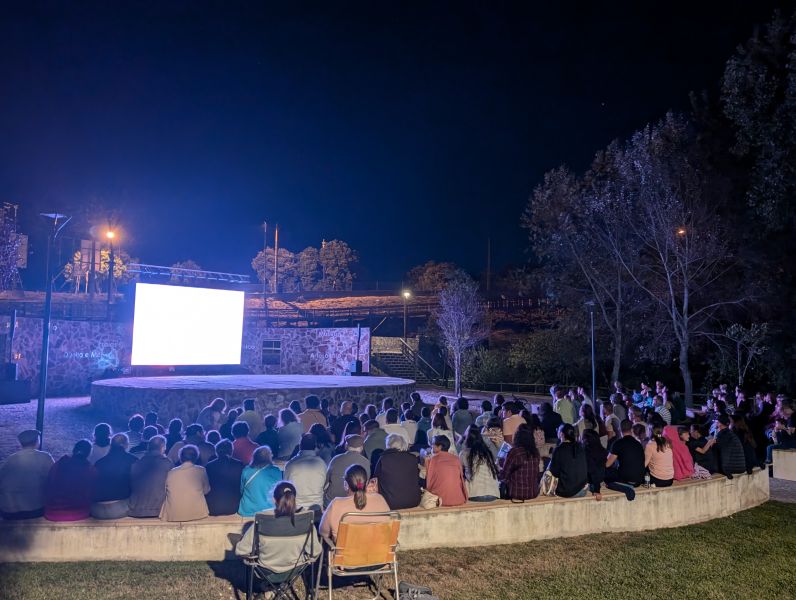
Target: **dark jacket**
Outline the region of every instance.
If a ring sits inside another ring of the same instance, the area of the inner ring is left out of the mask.
[[[541,422],[545,437],[548,440],[557,438],[557,433],[558,427],[564,422],[559,414],[552,411],[541,417]]]
[[[600,488],[606,477],[606,470],[607,450],[600,444],[583,449],[586,453],[588,482],[593,492],[599,492]]]
[[[260,446],[266,445],[270,447],[274,457],[279,456],[279,440],[278,431],[275,429],[266,429],[257,436],[255,441]]]
[[[210,461],[205,467],[210,485],[210,492],[205,496],[210,515],[228,515],[237,513],[241,497],[241,478],[244,464],[236,459],[224,456],[220,456],[214,460]]]
[[[167,474],[174,466],[171,460],[164,456],[160,455],[147,454],[131,466],[131,494],[129,504],[129,516],[136,517],[158,517],[166,494],[165,485]]]
[[[694,462],[707,470],[711,473],[715,473],[717,470],[715,446],[705,453],[700,453],[696,450],[702,448],[708,443],[708,438],[704,437],[697,439],[691,438],[687,444]]]
[[[379,491],[386,501],[390,508],[394,510],[417,507],[420,502],[421,492],[419,482],[419,473],[417,457],[410,453],[390,448],[381,453],[379,460],[374,470],[374,475],[378,480]]]
[[[746,472],[746,460],[744,450],[741,442],[735,433],[728,428],[719,431],[716,435],[716,442],[715,446],[716,450],[718,471],[725,475],[732,475]]]
[[[96,462],[97,480],[94,498],[94,502],[100,502],[118,500],[129,498],[131,493],[131,467],[138,459],[120,447],[112,446],[108,454]]]
[[[588,474],[586,452],[578,443],[565,442],[556,447],[553,453],[549,467],[552,474],[559,479],[555,495],[563,497],[572,497],[582,490],[588,482]]]

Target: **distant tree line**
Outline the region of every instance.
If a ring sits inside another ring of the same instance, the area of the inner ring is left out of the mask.
[[[346,242],[339,240],[323,241],[320,248],[308,247],[297,254],[283,247],[278,248],[275,261],[273,247],[267,247],[259,252],[252,260],[251,264],[259,279],[269,292],[334,291],[351,289],[355,276],[355,267],[359,259],[358,255]]]

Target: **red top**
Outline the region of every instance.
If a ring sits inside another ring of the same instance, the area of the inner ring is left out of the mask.
[[[466,504],[468,496],[461,464],[457,455],[446,452],[441,452],[435,455],[428,461],[426,482],[428,491],[440,497],[442,506],[454,506]]]
[[[90,516],[90,509],[95,490],[96,478],[96,469],[87,459],[64,456],[54,464],[49,473],[46,488],[45,518],[52,521],[75,521],[85,519]]]
[[[233,443],[233,450],[232,457],[247,465],[251,462],[252,456],[254,452],[258,447],[257,444],[247,437],[235,439]]]

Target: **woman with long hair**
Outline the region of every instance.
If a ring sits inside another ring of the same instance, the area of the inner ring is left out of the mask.
[[[321,423],[315,423],[310,427],[309,432],[315,438],[317,455],[323,459],[328,464],[332,457],[334,450],[334,444],[328,431]]]
[[[344,480],[347,496],[334,498],[329,504],[323,514],[319,527],[319,532],[322,538],[333,544],[335,542],[340,521],[345,513],[362,513],[362,520],[377,520],[377,518],[367,518],[367,513],[388,512],[390,509],[386,501],[378,492],[367,492],[368,475],[363,466],[354,464],[345,471]]]
[[[300,442],[303,431],[303,427],[299,421],[294,411],[289,408],[279,410],[279,419],[278,438],[279,452],[278,459],[283,460],[291,458]]]
[[[447,423],[445,407],[442,407],[434,416],[432,422],[432,427],[427,431],[427,440],[433,440],[434,437],[440,435],[447,437],[450,441],[450,447],[449,452],[457,455],[455,439],[454,435]]]
[[[286,517],[290,519],[292,524],[295,524],[295,513],[303,509],[300,507],[297,508],[296,499],[296,489],[292,482],[284,480],[277,483],[273,490],[274,508],[274,513],[275,517]]]
[[[499,479],[505,487],[505,495],[511,500],[523,500],[535,498],[539,492],[539,455],[530,428],[526,426],[521,426],[516,431],[513,439],[514,445],[507,455],[504,463],[499,472]]]
[[[110,424],[104,423],[100,423],[95,426],[93,434],[93,442],[88,460],[91,464],[95,464],[97,460],[109,454],[112,431]]]
[[[473,424],[465,429],[463,448],[459,454],[460,461],[464,469],[465,479],[467,483],[469,501],[491,501],[499,498],[498,471],[495,461],[495,456],[484,440],[478,427]]]
[[[747,473],[751,474],[755,467],[760,467],[760,462],[757,457],[757,444],[753,434],[748,425],[744,413],[737,412],[731,416],[731,423],[730,428],[740,440],[743,447]]]
[[[580,419],[575,424],[577,431],[577,436],[582,437],[584,430],[589,429],[599,431],[599,425],[593,407],[589,404],[584,403],[580,408]]]
[[[602,444],[598,432],[590,428],[584,430],[581,436],[581,441],[586,455],[587,469],[587,473],[589,488],[596,500],[601,500],[601,486],[605,479],[606,469],[605,467],[608,453]]]
[[[674,470],[672,444],[667,438],[663,436],[663,427],[659,425],[651,425],[649,428],[649,436],[650,438],[645,447],[645,466],[649,471],[651,483],[658,487],[668,487],[672,485],[674,477]]]
[[[585,495],[588,481],[588,469],[585,451],[577,440],[575,426],[565,423],[560,426],[558,430],[559,443],[553,452],[549,467],[551,474],[559,479],[556,488],[556,495],[563,497],[577,497]]]
[[[337,456],[346,452],[346,445],[345,440],[350,435],[362,435],[363,429],[359,421],[350,421],[345,426],[342,432],[341,439],[337,446],[334,447],[333,452],[333,456]]]

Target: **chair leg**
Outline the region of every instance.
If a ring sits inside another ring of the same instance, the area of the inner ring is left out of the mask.
[[[399,600],[399,582],[397,570],[397,561],[393,563],[394,580],[395,586],[393,594],[394,600]]]
[[[333,600],[333,579],[331,563],[331,559],[330,555],[327,555],[327,567],[328,579],[327,583],[328,587],[328,596],[329,600]]]
[[[246,565],[247,573],[246,571],[247,581],[246,600],[252,600],[253,592],[254,568],[250,565]]]

